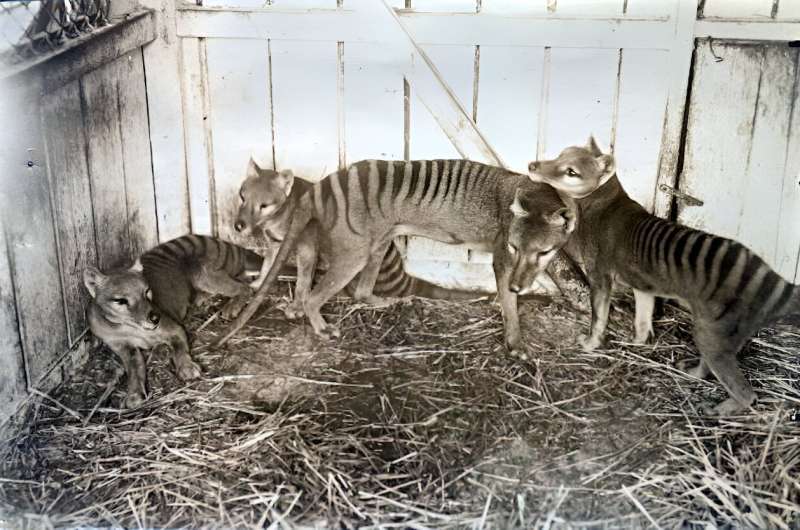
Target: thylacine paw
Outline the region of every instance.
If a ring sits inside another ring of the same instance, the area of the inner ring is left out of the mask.
[[[598,348],[602,345],[602,340],[598,338],[593,335],[589,335],[581,334],[578,338],[578,344],[580,345],[584,352],[590,352]]]

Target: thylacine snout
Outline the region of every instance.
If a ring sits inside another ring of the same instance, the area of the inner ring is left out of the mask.
[[[554,160],[539,160],[530,162],[528,167],[530,179],[535,182],[543,182],[549,184],[563,194],[575,199],[584,198],[608,181],[616,172],[616,166],[612,155],[602,153],[593,137],[590,137],[585,147],[575,146],[566,148]]]
[[[155,330],[161,322],[161,313],[156,306],[152,304],[152,292],[141,272],[133,269],[108,275],[104,274],[94,267],[89,267],[83,272],[84,283],[92,298],[95,305],[99,308],[106,319],[114,324],[138,327],[148,330]]]

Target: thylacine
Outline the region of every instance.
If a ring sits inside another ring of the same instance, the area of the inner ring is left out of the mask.
[[[289,195],[300,196],[311,188],[313,183],[294,175],[291,170],[276,171],[262,168],[251,158],[248,164],[245,180],[240,187],[239,193],[241,201],[234,227],[236,231],[246,236],[252,235],[264,237],[274,244],[278,244],[286,237],[293,211],[289,206]],[[383,297],[402,297],[414,295],[429,298],[453,300],[473,299],[484,293],[473,290],[465,291],[444,288],[407,274],[403,266],[403,259],[396,245],[393,241],[386,250],[373,291],[375,295]],[[284,311],[289,318],[300,318],[303,314],[303,304],[311,287],[310,282],[317,258],[316,254],[318,249],[323,266],[328,262],[328,248],[318,246],[317,223],[313,223],[301,234],[296,246],[298,277],[294,300]],[[352,296],[355,291],[356,278],[347,285],[346,290]],[[263,281],[271,263],[266,261],[259,280]]]
[[[506,342],[512,354],[522,354],[516,303],[517,292],[545,268],[567,240],[575,225],[574,214],[549,186],[531,183],[526,176],[488,165],[464,160],[397,161],[363,160],[326,177],[301,194],[291,194],[289,204],[280,207],[291,209],[289,229],[266,279],[255,297],[237,319],[220,344],[237,331],[256,310],[296,241],[312,232],[311,238],[329,258],[329,269],[305,299],[304,310],[317,334],[334,337],[338,332],[326,324],[319,311],[322,305],[360,273],[354,295],[357,300],[378,305],[386,302],[372,292],[387,248],[395,236],[417,235],[448,243],[465,243],[493,251],[498,293],[504,317]],[[316,249],[316,245],[309,245],[307,259],[298,272],[298,284],[310,281]]]
[[[91,297],[87,313],[90,328],[93,334],[119,356],[127,373],[128,388],[124,406],[135,407],[142,403],[146,393],[146,351],[164,343],[170,347],[172,361],[179,377],[186,381],[200,376],[200,367],[190,358],[187,334],[182,324],[197,293],[219,294],[232,298],[223,310],[223,316],[234,317],[252,294],[252,288],[242,281],[247,277],[256,275],[261,267],[262,258],[254,252],[221,240],[205,236],[187,235],[159,245],[143,254],[133,268],[104,274],[92,266],[84,270],[84,283]]]
[[[709,234],[653,216],[625,193],[616,175],[613,157],[602,153],[592,138],[587,146],[566,148],[555,160],[530,162],[529,171],[532,181],[549,183],[563,195],[575,199],[579,210],[579,226],[566,248],[568,253],[582,256],[591,288],[592,318],[591,333],[580,341],[585,350],[591,350],[601,345],[606,328],[613,282],[618,281],[633,288],[636,308],[634,342],[644,343],[652,332],[652,316],[655,296],[681,299],[687,303],[694,317],[694,338],[701,355],[700,363],[692,371],[693,375],[702,378],[713,372],[732,396],[714,408],[717,414],[729,414],[752,404],[756,396],[737,365],[736,355],[745,343],[759,328],[793,311],[800,311],[800,288],[785,281],[754,253],[736,241]]]

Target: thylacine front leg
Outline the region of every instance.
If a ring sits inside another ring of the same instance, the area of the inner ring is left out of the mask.
[[[592,321],[589,335],[582,335],[579,339],[579,343],[583,350],[588,352],[593,350],[602,345],[603,340],[607,326],[610,306],[612,283],[611,276],[605,273],[596,272],[590,276],[591,301],[592,313]]]
[[[393,243],[390,238],[389,240],[377,246],[374,251],[370,253],[369,258],[366,265],[358,275],[355,290],[353,297],[356,301],[365,303],[373,307],[386,307],[395,303],[400,299],[397,298],[376,296],[373,291],[385,256],[389,246]]]
[[[305,313],[305,304],[310,292],[318,257],[318,231],[316,222],[311,222],[303,231],[298,240],[296,247],[297,278],[295,287],[294,300],[284,308],[284,313],[287,318],[292,319],[302,318]]]
[[[495,245],[493,264],[496,280],[498,301],[500,305],[504,324],[504,334],[505,344],[511,356],[526,360],[527,356],[522,343],[518,312],[518,295],[510,290],[510,281],[512,269],[505,254],[505,238],[499,238]]]
[[[184,328],[164,314],[160,328],[162,333],[163,340],[170,348],[170,358],[177,375],[181,380],[186,381],[197,379],[201,377],[202,373],[200,366],[191,358],[187,334]]]
[[[124,344],[108,344],[109,348],[115,353],[122,363],[127,377],[127,389],[126,396],[122,403],[123,408],[135,408],[144,403],[147,394],[146,363],[143,353],[140,349],[123,343]]]
[[[653,334],[652,320],[655,303],[655,295],[640,290],[634,289],[635,309],[635,318],[634,325],[635,331],[633,343],[637,344],[645,344],[650,336]]]

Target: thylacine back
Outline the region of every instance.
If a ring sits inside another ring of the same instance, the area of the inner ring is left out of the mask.
[[[521,345],[516,307],[516,293],[543,271],[569,236],[575,225],[573,213],[549,186],[531,184],[525,176],[499,168],[465,160],[399,161],[365,160],[325,177],[300,195],[292,194],[291,214],[288,231],[264,284],[221,343],[242,326],[265,296],[265,290],[274,279],[293,245],[298,241],[298,255],[308,254],[313,264],[318,250],[329,257],[329,269],[305,300],[305,312],[317,333],[324,336],[337,335],[321,317],[319,310],[326,301],[359,274],[353,298],[373,304],[383,304],[383,300],[372,293],[387,248],[396,236],[417,235],[448,243],[469,243],[474,247],[493,251],[498,295],[503,309],[507,344],[513,353],[519,353]],[[309,285],[313,267],[298,268],[298,290]],[[264,202],[264,209],[276,208]],[[293,184],[288,176],[286,186]]]
[[[128,377],[128,393],[123,405],[131,407],[139,405],[146,396],[146,357],[144,352],[162,344],[170,346],[171,359],[179,377],[185,380],[197,378],[201,375],[200,367],[191,359],[186,331],[182,325],[190,305],[198,291],[232,297],[223,310],[224,316],[234,316],[246,302],[253,290],[241,280],[248,275],[256,275],[261,267],[261,257],[248,250],[218,239],[203,236],[187,235],[159,245],[142,255],[135,266],[130,269],[103,273],[91,266],[84,271],[84,283],[92,298],[87,311],[88,323],[93,334],[120,357]]]
[[[653,216],[625,193],[616,176],[611,158],[610,171],[602,165],[611,155],[603,155],[592,139],[587,147],[574,147],[564,150],[556,160],[532,162],[529,167],[532,180],[548,182],[562,193],[577,199],[579,210],[579,226],[567,249],[583,257],[592,288],[592,333],[581,341],[585,349],[590,350],[601,345],[607,322],[613,280],[619,280],[633,288],[636,303],[635,342],[644,343],[652,332],[652,315],[655,296],[678,298],[687,302],[694,316],[694,338],[702,357],[693,375],[704,378],[711,370],[733,396],[715,409],[720,413],[731,413],[754,402],[755,394],[736,364],[735,355],[758,329],[788,313],[800,310],[800,288],[784,280],[754,253],[736,241],[716,236]]]
[[[290,193],[298,196],[310,190],[314,183],[293,175],[291,170],[276,171],[262,168],[251,158],[248,164],[245,180],[240,187],[239,193],[241,201],[234,227],[236,231],[246,236],[253,235],[266,239],[271,243],[277,244],[285,238],[293,211],[286,207]],[[474,290],[464,291],[443,288],[408,274],[404,269],[402,255],[393,241],[388,247],[382,261],[374,289],[375,295],[390,297],[421,296],[431,298],[454,300],[471,299],[482,294]],[[301,281],[293,303],[287,309],[287,316],[298,317],[303,313],[302,304],[307,295],[307,287]],[[305,266],[303,252],[317,243],[300,240],[298,244],[298,270]],[[355,280],[345,287],[348,294],[353,295],[355,288]],[[321,257],[323,264],[328,261],[324,250]]]

